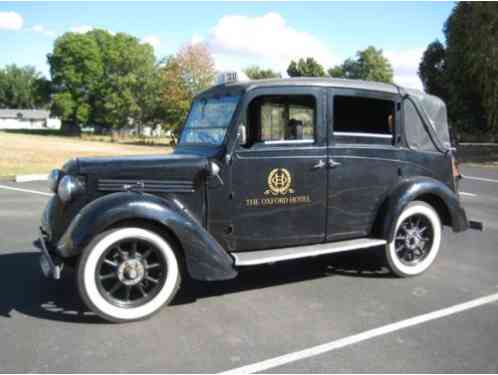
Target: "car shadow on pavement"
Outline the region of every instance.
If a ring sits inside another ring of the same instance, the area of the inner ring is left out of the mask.
[[[14,253],[0,254],[0,283],[2,290],[0,301],[0,317],[10,317],[15,312],[44,319],[80,323],[99,323],[104,322],[87,309],[80,298],[71,272],[63,276],[63,280],[59,281],[47,279],[42,275],[39,264],[40,252],[18,252]]]
[[[288,284],[329,277],[340,276],[366,278],[394,278],[386,266],[383,254],[384,248],[375,248],[377,249],[362,250],[312,258],[244,268],[239,269],[239,275],[235,279],[223,281],[202,282],[191,279],[184,281],[184,285],[172,304],[185,304],[192,303],[199,299],[214,296],[240,292],[246,290],[266,288],[284,284]]]
[[[73,270],[64,270],[62,280],[58,281],[47,279],[42,275],[39,265],[39,252],[3,253],[0,257],[0,283],[3,287],[0,302],[0,318],[4,317],[8,318],[15,312],[43,319],[75,323],[106,323],[85,306],[78,293]],[[323,278],[337,276],[372,278],[386,278],[393,277],[386,268],[381,252],[373,249],[367,251],[357,251],[313,258],[240,269],[238,277],[231,280],[211,282],[201,282],[186,278],[183,285],[172,305],[190,304],[199,299],[220,295],[235,293],[247,290],[259,289]]]

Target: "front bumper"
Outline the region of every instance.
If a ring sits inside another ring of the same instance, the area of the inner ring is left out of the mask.
[[[47,236],[44,232],[42,228],[40,228],[39,239],[34,242],[34,246],[38,248],[41,252],[40,259],[40,266],[43,273],[45,277],[57,280],[60,279],[62,270],[63,268],[63,264],[59,258],[55,255],[54,255],[50,248],[49,242],[47,242]]]

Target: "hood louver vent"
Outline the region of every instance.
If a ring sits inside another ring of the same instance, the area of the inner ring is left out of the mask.
[[[118,179],[99,179],[97,182],[97,190],[104,192],[115,192],[131,190],[129,186],[135,186],[140,187],[136,189],[144,192],[159,193],[191,193],[195,191],[194,184],[190,181],[176,181],[170,180],[166,181],[156,180],[140,180]]]

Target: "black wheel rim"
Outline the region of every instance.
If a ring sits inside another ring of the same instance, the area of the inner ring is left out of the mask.
[[[139,239],[124,239],[112,245],[101,255],[96,268],[96,283],[99,291],[104,298],[113,305],[125,308],[133,308],[143,305],[154,298],[162,288],[166,280],[167,272],[167,264],[163,253],[153,244],[147,241]]]
[[[424,260],[429,254],[432,248],[434,237],[434,229],[430,220],[425,215],[419,214],[415,214],[405,219],[398,228],[395,239],[395,247],[396,255],[401,262],[406,265],[413,266]]]

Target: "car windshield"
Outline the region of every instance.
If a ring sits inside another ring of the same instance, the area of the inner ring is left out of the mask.
[[[204,144],[219,145],[223,143],[227,129],[234,113],[240,98],[239,96],[221,96],[223,97],[202,98],[194,101],[189,115],[187,119],[180,138],[179,144]]]

